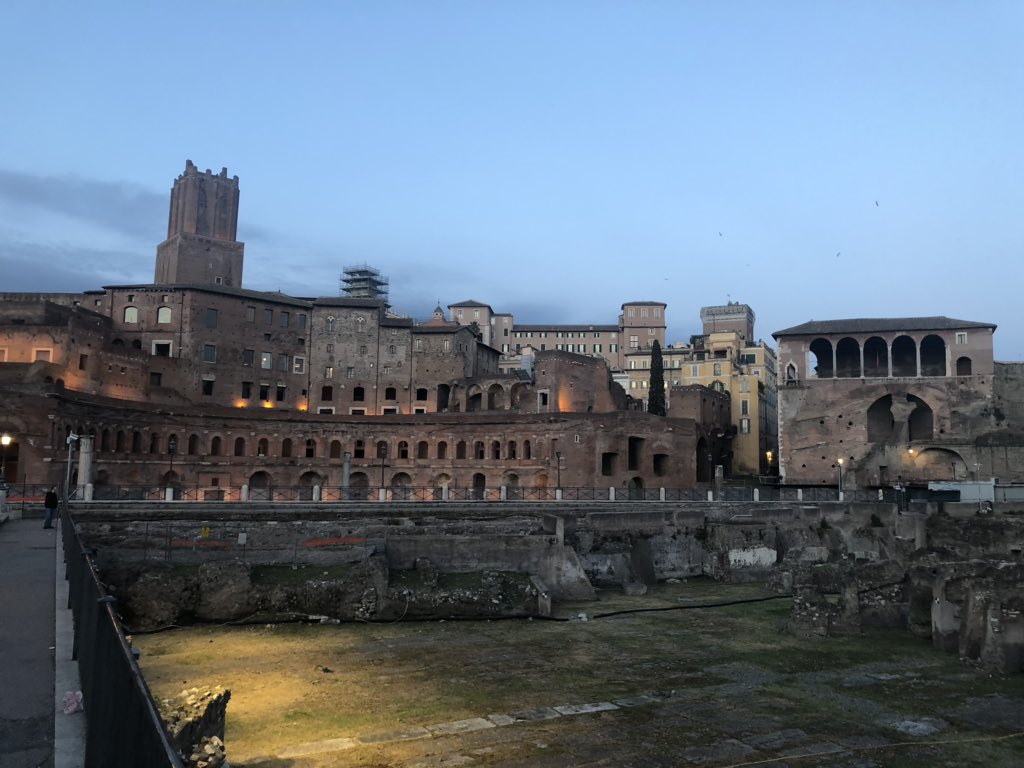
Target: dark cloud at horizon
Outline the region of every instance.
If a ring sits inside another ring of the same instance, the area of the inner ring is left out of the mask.
[[[154,192],[140,185],[123,182],[109,182],[72,176],[50,176],[0,169],[0,200],[16,207],[29,207],[74,218],[80,221],[96,225],[131,238],[143,238],[150,241],[158,237],[162,240],[166,227],[167,195]]]

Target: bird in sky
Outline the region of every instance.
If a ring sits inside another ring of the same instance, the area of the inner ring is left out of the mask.
[[[875,204],[877,208],[879,205],[878,201],[876,199]]]
[[[837,259],[840,256],[841,252],[837,252],[836,257]]]

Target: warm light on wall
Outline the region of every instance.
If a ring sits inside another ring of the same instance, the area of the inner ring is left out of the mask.
[[[273,402],[269,401],[262,401],[261,405],[262,405],[263,408],[268,409],[272,409],[275,407],[274,406]]]
[[[308,404],[304,402],[298,405],[298,410],[301,412],[307,412],[308,410]]]
[[[237,400],[234,404],[236,408],[245,408],[249,405],[248,401],[244,400]]]

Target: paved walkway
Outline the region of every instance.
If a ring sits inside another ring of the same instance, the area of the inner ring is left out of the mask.
[[[77,663],[71,661],[71,623],[58,529],[44,530],[40,519],[10,519],[0,525],[0,689],[0,768],[76,768],[84,763],[84,714],[63,715],[62,701],[65,690],[78,690]]]

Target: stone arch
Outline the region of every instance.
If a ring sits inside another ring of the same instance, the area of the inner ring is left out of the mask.
[[[627,487],[628,497],[631,499],[643,499],[644,495],[643,493],[644,487],[643,479],[639,476],[634,476],[627,481]]]
[[[946,343],[939,335],[929,334],[922,339],[920,344],[921,376],[942,377],[947,376],[946,359]]]
[[[477,500],[483,500],[486,492],[486,476],[482,473],[474,473],[472,478],[473,498]]]
[[[884,443],[895,443],[897,438],[894,434],[895,422],[892,412],[892,395],[886,395],[872,402],[867,411],[867,438],[869,442]]]
[[[927,403],[917,396],[908,394],[906,398],[908,402],[914,405],[907,422],[908,426],[908,441],[927,440],[932,439],[934,432],[934,416],[933,411]]]
[[[917,365],[917,348],[916,343],[910,336],[902,335],[894,339],[891,347],[892,361],[892,376],[897,377],[914,377],[918,376]]]
[[[481,411],[483,407],[483,394],[478,385],[474,385],[468,389],[466,395],[466,411],[469,412]]]
[[[884,339],[874,335],[864,342],[864,376],[872,378],[883,378],[889,376],[888,351],[888,346]]]
[[[506,400],[504,388],[500,384],[496,383],[488,387],[487,396],[487,410],[504,410]]]
[[[250,475],[248,482],[250,489],[269,489],[272,485],[272,477],[267,471],[259,470]]]
[[[810,355],[810,370],[814,372],[814,377],[821,379],[826,378],[833,378],[834,374],[833,367],[833,350],[831,342],[827,339],[823,338],[817,338],[811,342],[809,349]]]
[[[324,478],[318,473],[314,471],[306,471],[301,474],[298,481],[299,486],[298,495],[301,500],[313,500],[313,487],[318,486],[323,487],[324,483]]]
[[[836,349],[836,369],[835,373],[837,378],[859,378],[861,374],[860,345],[853,337],[844,337],[837,342]]]
[[[968,376],[972,375],[972,361],[970,357],[962,356],[956,359],[956,376]]]
[[[368,475],[363,472],[354,472],[350,475],[349,486],[351,499],[366,499],[370,498],[371,492],[370,484]]]
[[[392,477],[390,483],[391,493],[392,499],[401,499],[406,500],[411,497],[412,485],[412,478],[407,472],[397,472]]]
[[[234,456],[245,456],[245,439],[242,437],[237,437],[234,443]]]
[[[969,471],[966,463],[957,451],[943,448],[927,448],[916,455],[913,461],[916,478],[930,480],[958,479],[963,480],[969,478]]]

